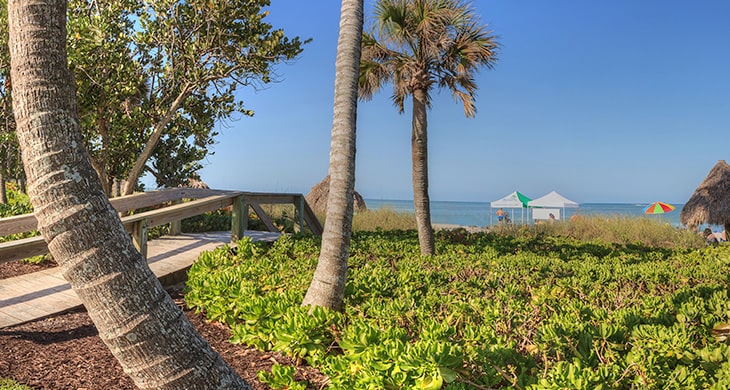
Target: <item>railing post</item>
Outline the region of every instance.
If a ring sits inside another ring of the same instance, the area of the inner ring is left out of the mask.
[[[181,225],[181,220],[178,220],[170,222],[169,235],[173,236],[180,235],[182,230]],[[180,200],[171,201],[173,205],[182,203],[182,199],[178,199]]]
[[[245,231],[247,230],[248,218],[248,202],[247,204],[244,194],[235,198],[232,205],[231,226],[231,242],[236,242],[244,237]]]
[[[134,223],[132,229],[132,236],[133,242],[138,251],[142,254],[143,258],[147,259],[147,243],[148,223],[147,219],[143,219]]]
[[[300,233],[304,231],[304,205],[305,199],[301,194],[294,197],[295,205],[294,203],[295,209],[295,232]]]

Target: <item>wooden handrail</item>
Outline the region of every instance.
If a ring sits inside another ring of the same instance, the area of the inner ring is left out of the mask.
[[[141,212],[123,217],[122,221],[127,231],[131,233],[134,242],[142,254],[146,254],[147,229],[227,207],[232,206],[232,242],[242,238],[248,224],[248,208],[255,212],[270,231],[279,232],[260,204],[295,204],[296,222],[299,232],[307,225],[314,235],[322,235],[322,227],[304,198],[302,194],[259,193],[221,190],[180,188],[172,188],[157,191],[141,193],[110,199],[112,205],[120,214],[160,205],[158,209]],[[43,237],[37,236],[19,240],[0,242],[0,263],[17,260],[43,254],[49,252]],[[31,213],[23,215],[0,219],[0,236],[33,231],[37,229],[37,221]],[[181,199],[195,199],[191,201],[180,203]]]
[[[120,213],[126,213],[133,211],[183,199],[197,199],[223,193],[230,193],[231,191],[201,189],[181,188],[171,188],[135,194],[108,199],[112,206]],[[37,230],[37,221],[32,213],[0,219],[0,236],[3,236]]]

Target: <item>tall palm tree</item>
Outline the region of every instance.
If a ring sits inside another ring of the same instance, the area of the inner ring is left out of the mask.
[[[28,190],[39,228],[52,254],[62,268],[64,276],[80,298],[99,331],[99,335],[140,389],[251,389],[221,358],[195,330],[180,309],[176,306],[147,265],[146,261],[135,249],[116,212],[108,202],[82,141],[78,118],[74,85],[67,66],[66,43],[66,0],[10,0],[8,4],[13,106],[17,127],[17,133],[28,180]]]
[[[327,204],[326,218],[320,254],[313,279],[303,301],[303,305],[323,306],[335,310],[342,310],[346,279],[352,225],[355,170],[356,122],[358,85],[363,19],[363,0],[342,0],[340,23],[340,30],[337,49],[333,123],[329,165],[330,187]]]
[[[449,89],[455,98],[463,103],[464,113],[468,118],[476,115],[475,99],[476,85],[474,78],[480,67],[492,68],[496,59],[497,41],[485,25],[481,25],[472,8],[459,0],[379,0],[375,7],[375,32],[364,34],[359,85],[361,99],[368,100],[386,83],[393,83],[393,101],[400,113],[404,113],[404,102],[409,95],[413,98],[412,119],[412,173],[414,204],[421,254],[434,255],[434,236],[430,219],[430,202],[428,192],[427,110],[431,107],[431,90],[436,87]]]

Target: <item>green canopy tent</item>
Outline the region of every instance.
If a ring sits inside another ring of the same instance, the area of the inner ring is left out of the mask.
[[[490,202],[490,225],[492,225],[492,218],[494,214],[492,211],[495,208],[521,209],[521,222],[524,223],[524,212],[527,207],[528,203],[532,199],[517,191],[514,192],[498,200]],[[529,215],[528,218],[529,221]]]

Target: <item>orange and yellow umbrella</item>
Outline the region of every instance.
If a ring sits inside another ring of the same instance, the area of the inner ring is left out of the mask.
[[[673,205],[661,202],[654,202],[642,210],[646,214],[661,214],[671,212],[676,208]]]

